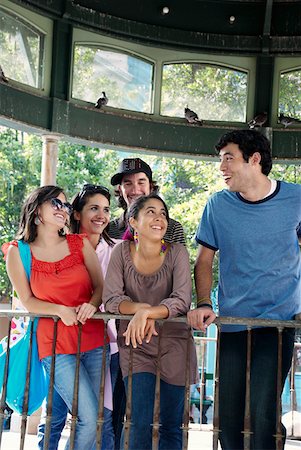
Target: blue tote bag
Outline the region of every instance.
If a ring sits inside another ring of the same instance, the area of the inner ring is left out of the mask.
[[[48,379],[45,371],[38,357],[38,350],[36,334],[38,319],[30,320],[27,329],[23,337],[14,345],[10,349],[9,366],[7,383],[6,388],[6,402],[11,409],[20,414],[23,412],[23,405],[26,381],[26,373],[29,355],[31,330],[33,326],[31,362],[28,409],[28,416],[40,407],[47,394],[48,388]],[[18,246],[21,258],[28,280],[30,279],[31,263],[31,257],[30,248],[28,244],[18,240]],[[1,392],[3,387],[4,373],[6,354],[6,349],[0,355],[0,386]]]

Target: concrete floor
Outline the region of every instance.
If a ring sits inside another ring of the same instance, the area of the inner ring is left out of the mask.
[[[189,441],[188,450],[208,450],[212,449],[212,433],[210,430],[212,429],[212,425],[202,425],[202,431],[200,431],[199,426],[195,424],[191,424],[191,429],[189,432]],[[16,432],[11,432],[5,431],[2,435],[2,442],[0,448],[2,450],[18,450],[20,443],[20,434]],[[27,434],[25,440],[25,445],[24,450],[33,450],[37,449],[37,439],[35,435],[31,435]],[[287,440],[285,450],[301,450],[301,441]],[[69,431],[65,429],[59,445],[59,450],[63,450],[65,446],[68,437]]]

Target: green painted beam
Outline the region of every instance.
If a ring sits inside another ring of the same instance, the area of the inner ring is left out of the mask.
[[[221,135],[230,129],[243,128],[247,124],[240,124],[212,122],[202,127],[193,125],[188,125],[184,119],[175,119],[136,113],[131,113],[107,107],[105,111],[97,110],[92,106],[82,106],[62,99],[50,98],[34,95],[0,82],[0,124],[7,126],[9,125],[29,131],[33,131],[40,134],[51,132],[58,134],[68,139],[84,142],[88,145],[95,145],[126,150],[135,149],[196,158],[208,158],[216,156],[214,152],[214,146]],[[273,157],[282,160],[292,160],[296,162],[301,162],[301,126],[297,129],[263,129],[263,132],[272,133],[272,141]]]
[[[5,83],[0,83],[0,116],[3,116],[8,119],[18,122],[22,122],[29,125],[46,130],[47,128],[49,130],[51,126],[52,106],[52,102],[51,98],[39,96],[34,94],[29,91],[25,91]]]
[[[65,21],[74,26],[132,41],[165,48],[171,48],[192,51],[200,51],[223,54],[233,54],[250,55],[259,54],[264,50],[276,55],[289,54],[301,55],[301,37],[299,33],[299,22],[295,26],[295,35],[277,33],[269,35],[263,35],[248,33],[244,34],[240,29],[235,33],[228,27],[228,21],[224,20],[224,31],[214,27],[215,19],[212,23],[212,31],[200,31],[183,29],[156,24],[146,23],[114,16],[91,8],[82,6],[71,0],[55,0],[51,1],[39,0],[11,0],[15,3],[48,17]],[[267,31],[271,18],[272,0],[268,0],[266,11],[266,25],[263,31]],[[242,29],[244,24],[249,24],[251,20],[250,16],[247,12],[248,8],[244,13],[238,14]],[[293,20],[292,14],[288,15],[289,20]],[[234,14],[237,8],[233,7]],[[297,13],[301,10],[299,5]],[[253,22],[257,20],[254,16]]]

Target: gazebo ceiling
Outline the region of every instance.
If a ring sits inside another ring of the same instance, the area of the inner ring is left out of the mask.
[[[272,2],[264,0],[191,0],[187,2],[180,0],[167,0],[163,1],[154,0],[77,0],[72,3],[103,13],[116,17],[145,24],[182,30],[207,33],[248,36],[255,36],[262,35],[266,15],[273,9],[271,20],[271,35],[279,36],[283,35],[292,36],[300,33],[301,15],[301,5],[299,0],[286,1],[276,0]]]
[[[184,119],[160,116],[158,106],[155,114],[141,114],[109,107],[103,114],[88,104],[79,103],[70,96],[72,49],[75,29],[86,31],[105,36],[118,38],[125,49],[126,42],[156,49],[176,50],[180,54],[201,55],[222,55],[225,59],[224,65],[235,66],[233,59],[242,56],[255,60],[255,68],[252,74],[253,89],[248,92],[252,96],[251,107],[247,115],[247,120],[264,111],[268,111],[268,120],[262,132],[272,139],[273,155],[280,160],[301,161],[301,126],[287,129],[277,123],[278,106],[275,94],[279,88],[274,82],[276,60],[292,60],[288,67],[301,68],[301,0],[189,0],[76,0],[3,0],[7,4],[11,3],[44,17],[53,22],[51,73],[49,93],[33,91],[15,83],[0,83],[0,124],[11,124],[22,129],[56,133],[83,142],[123,149],[140,149],[176,154],[187,154],[195,157],[212,156],[214,144],[220,135],[228,129],[247,127],[247,123],[209,123],[201,127],[189,126]],[[161,97],[157,86],[156,100],[158,105]],[[281,69],[277,68],[278,79]]]
[[[230,52],[236,52],[245,54],[262,52],[276,54],[291,53],[301,53],[301,0],[192,0],[188,1],[178,0],[61,0],[48,1],[44,0],[20,0],[15,2],[34,7],[46,12],[63,17],[74,22],[120,36],[125,36],[129,39],[164,45],[196,49],[202,48],[221,53]]]

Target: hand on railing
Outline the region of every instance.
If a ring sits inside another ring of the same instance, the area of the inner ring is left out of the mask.
[[[154,336],[158,336],[158,334],[155,328],[155,323],[156,323],[154,319],[147,319],[147,322],[145,330],[145,339],[146,343],[149,343],[153,335]]]
[[[200,329],[201,331],[205,332],[208,326],[215,320],[216,316],[216,315],[210,307],[203,307],[193,310],[189,311],[187,314],[187,321],[190,326],[196,329]]]
[[[90,303],[83,303],[83,304],[77,307],[76,310],[77,316],[77,320],[83,324],[85,324],[88,319],[92,318],[92,317],[96,312],[98,309],[97,307]]]
[[[144,308],[137,311],[132,318],[129,323],[126,330],[123,334],[125,340],[126,346],[132,344],[135,349],[137,347],[137,343],[141,345],[144,338],[145,338],[146,334],[147,325],[149,325],[148,320],[148,313],[149,313],[148,309]],[[149,326],[148,327],[149,332]]]
[[[65,325],[68,326],[77,325],[78,323],[76,309],[73,307],[69,307],[62,305],[57,305],[58,307],[57,314]]]

